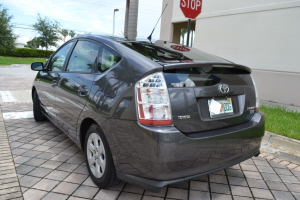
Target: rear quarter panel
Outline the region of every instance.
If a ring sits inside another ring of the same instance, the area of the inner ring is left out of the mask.
[[[108,45],[109,46],[122,56],[122,60],[103,74],[97,74],[90,92],[86,106],[80,115],[77,125],[77,137],[78,141],[81,141],[80,126],[84,119],[90,118],[96,121],[102,130],[106,137],[112,152],[115,162],[117,154],[113,150],[115,146],[115,130],[120,128],[121,123],[107,124],[105,122],[110,119],[121,120],[131,121],[136,121],[137,119],[136,115],[135,96],[135,83],[140,79],[148,74],[163,70],[163,66],[151,60],[120,44],[113,43]],[[125,136],[132,134],[122,126]]]

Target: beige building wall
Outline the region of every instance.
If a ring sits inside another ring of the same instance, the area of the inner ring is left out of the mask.
[[[168,4],[162,16],[161,21],[160,39],[163,40],[169,41],[173,41],[173,28],[174,26],[171,21],[172,20],[173,6],[173,0],[163,0],[162,7],[162,11],[165,7],[167,3]]]
[[[237,63],[248,66],[253,69],[253,76],[256,81],[259,93],[259,97],[264,100],[269,100],[287,104],[291,104],[300,105],[300,90],[298,86],[300,82],[300,26],[299,22],[300,16],[300,0],[228,0],[224,1],[216,0],[203,1],[202,13],[196,18],[195,33],[195,38],[194,47],[219,56]],[[168,10],[168,16],[172,15],[172,18],[164,19],[167,15],[163,16],[163,21],[169,25],[162,24],[161,35],[164,40],[174,40],[170,36],[174,30],[166,30],[168,26],[172,26],[187,21],[180,9],[179,4],[180,0],[174,0],[172,5],[173,9]]]

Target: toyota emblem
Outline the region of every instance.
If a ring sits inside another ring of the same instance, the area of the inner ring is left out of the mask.
[[[227,94],[229,91],[229,86],[226,84],[220,84],[218,87],[219,91],[223,94]]]

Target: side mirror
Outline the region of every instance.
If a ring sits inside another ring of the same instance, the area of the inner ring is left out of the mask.
[[[34,71],[43,71],[44,69],[44,64],[41,62],[35,62],[31,64],[31,69]]]

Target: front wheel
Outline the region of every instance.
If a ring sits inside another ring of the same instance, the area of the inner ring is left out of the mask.
[[[113,161],[109,147],[105,137],[98,125],[92,124],[88,130],[86,135],[85,142],[85,146],[86,162],[89,173],[91,177],[95,184],[102,188],[108,188],[119,183],[119,181],[116,176],[116,173]]]
[[[41,108],[40,101],[38,96],[37,91],[34,91],[33,98],[33,109],[34,119],[37,121],[42,121],[46,120],[46,118],[43,114]]]

